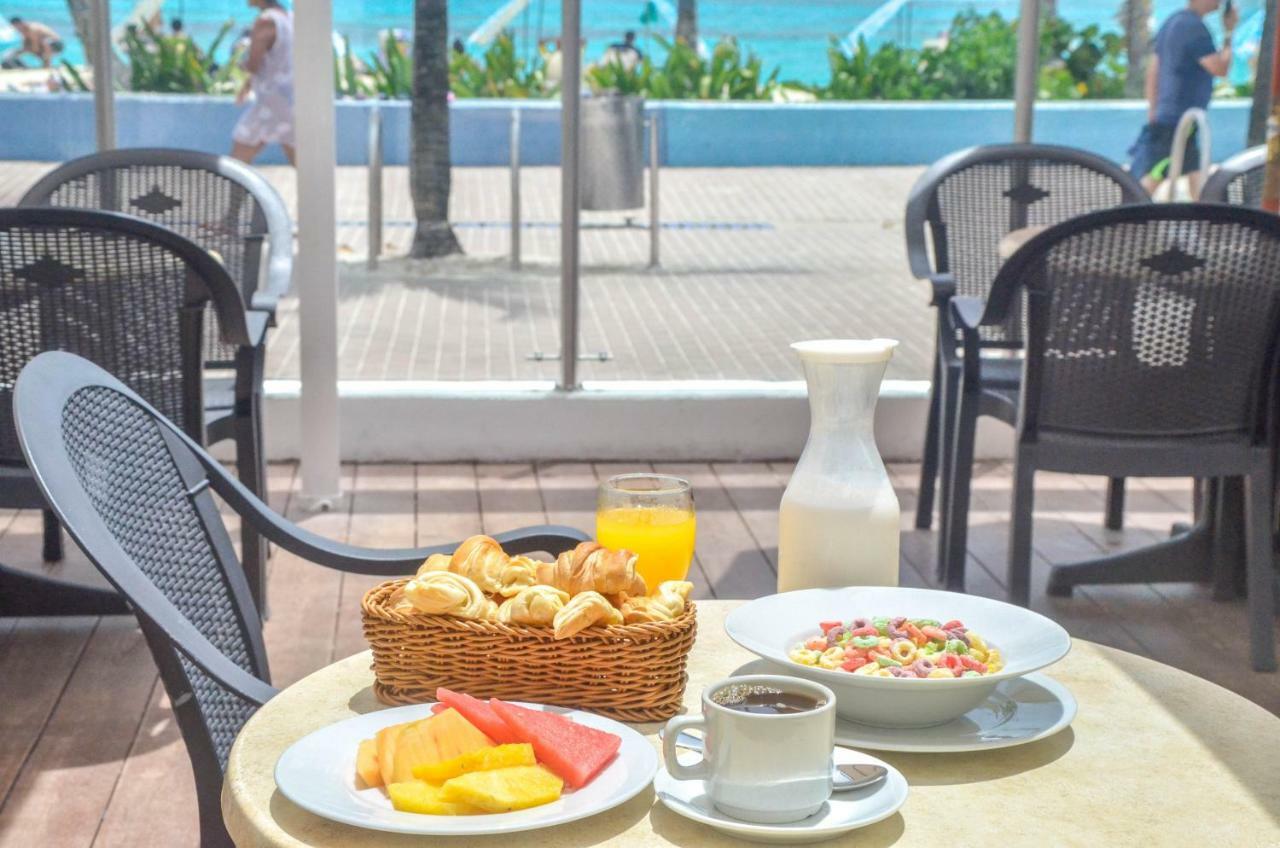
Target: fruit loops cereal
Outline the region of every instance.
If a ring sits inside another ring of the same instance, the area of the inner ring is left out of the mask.
[[[857,618],[848,623],[833,620],[820,622],[821,633],[792,648],[789,653],[790,660],[800,664],[868,676],[910,678],[940,678],[973,677],[997,673],[1004,665],[999,651],[958,620],[943,622],[933,619],[900,617]]]

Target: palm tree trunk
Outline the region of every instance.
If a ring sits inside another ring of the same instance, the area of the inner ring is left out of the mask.
[[[411,100],[410,188],[417,222],[411,252],[413,257],[432,257],[461,252],[461,247],[448,221],[448,208],[451,185],[450,135],[449,124],[448,25],[447,0],[415,0],[413,55],[413,85]]]
[[[677,41],[682,41],[689,46],[696,47],[698,39],[698,32],[696,0],[678,0],[677,11],[677,21],[675,37]]]
[[[1147,60],[1150,50],[1150,39],[1149,22],[1151,14],[1151,0],[1123,0],[1119,17],[1125,41],[1127,60],[1127,67],[1125,83],[1125,96],[1132,98],[1143,98],[1145,94],[1145,79]]]
[[[1247,140],[1248,146],[1256,146],[1264,143],[1266,139],[1266,125],[1271,106],[1271,82],[1274,54],[1276,19],[1276,2],[1266,2],[1265,7],[1264,25],[1259,47]]]

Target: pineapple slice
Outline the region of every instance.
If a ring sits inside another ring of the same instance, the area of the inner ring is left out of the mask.
[[[383,785],[382,777],[377,758],[377,739],[367,739],[360,742],[357,755],[356,766],[357,774],[367,787],[375,787]]]
[[[436,715],[408,726],[396,737],[390,778],[386,778],[387,768],[383,765],[384,780],[388,784],[414,780],[413,768],[455,758],[483,748],[495,748],[491,740],[453,709],[447,709]],[[380,764],[382,754],[379,749]]]
[[[484,812],[465,803],[444,800],[441,787],[415,780],[405,782],[394,783],[387,785],[387,791],[393,806],[397,811],[431,815],[465,815]]]
[[[560,798],[564,781],[541,766],[516,766],[496,770],[473,772],[450,779],[443,784],[441,797],[446,800],[470,805],[491,813],[505,812],[547,804]]]
[[[461,756],[431,764],[416,765],[412,770],[415,778],[438,784],[455,777],[472,772],[492,770],[516,766],[531,766],[537,764],[532,745],[527,743],[500,745],[493,748],[483,748]]]

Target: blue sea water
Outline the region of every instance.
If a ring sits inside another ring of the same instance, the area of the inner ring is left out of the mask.
[[[810,82],[824,82],[829,74],[825,51],[832,36],[843,40],[882,4],[883,0],[698,0],[700,35],[708,44],[728,35],[763,58],[766,70],[781,67],[781,78]],[[969,2],[962,0],[910,0],[871,38],[917,44],[942,33],[960,9],[996,10],[1009,17],[1016,15],[1017,1]],[[380,30],[412,27],[412,0],[333,0],[336,31],[347,36],[355,52],[362,57],[376,49]],[[643,49],[646,30],[640,22],[646,0],[582,0],[583,28],[589,60],[596,57],[627,28],[637,30]],[[202,45],[230,18],[238,28],[249,26],[255,13],[243,0],[163,0],[164,18],[180,17]],[[67,44],[66,59],[80,62],[84,52],[75,38],[65,0],[0,0],[3,21],[14,15],[45,22],[63,34]],[[532,50],[538,38],[553,38],[559,33],[560,0],[530,0],[526,9],[510,22],[521,50]],[[450,38],[464,39],[502,6],[506,0],[449,0]],[[1075,23],[1098,23],[1106,29],[1119,29],[1114,19],[1121,0],[1060,0],[1059,13]],[[123,21],[135,7],[136,0],[110,0],[113,22]],[[1156,21],[1186,4],[1184,0],[1155,0]],[[1262,0],[1240,0],[1243,21],[1262,7]],[[673,27],[669,20],[659,20],[651,32],[669,36]],[[660,0],[657,6],[669,13],[675,0]],[[0,27],[0,50],[5,48],[5,27]],[[1208,20],[1217,33],[1217,15]]]

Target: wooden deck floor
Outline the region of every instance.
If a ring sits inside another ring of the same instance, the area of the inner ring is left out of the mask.
[[[195,846],[197,823],[187,757],[142,637],[130,618],[0,620],[0,846]],[[1280,713],[1280,679],[1248,670],[1244,603],[1213,603],[1206,587],[1179,584],[1084,589],[1068,600],[1046,598],[1042,589],[1048,565],[1151,542],[1188,513],[1189,495],[1185,481],[1131,481],[1127,530],[1116,534],[1101,530],[1102,481],[1059,474],[1038,477],[1035,608],[1055,618],[1076,635],[1185,667]],[[298,511],[293,465],[271,468],[272,505],[317,532],[355,544],[382,546],[425,544],[549,521],[590,528],[596,480],[627,468],[585,463],[545,465],[359,465],[345,468],[347,497],[334,512],[307,516]],[[698,558],[693,576],[700,596],[747,598],[772,591],[776,554],[776,508],[791,466],[783,464],[661,465],[657,469],[687,476],[695,487],[699,516]],[[271,569],[272,616],[266,629],[275,682],[282,686],[329,662],[363,649],[357,602],[371,580],[332,573],[277,551]],[[984,465],[976,479],[969,570],[971,591],[1002,598],[1009,481],[1007,465]],[[11,564],[38,568],[40,516],[13,511],[0,514],[0,558]],[[903,537],[901,579],[904,585],[931,585],[934,533],[909,530]],[[899,488],[906,528],[914,507],[915,467],[899,464],[891,469]],[[68,573],[86,569],[77,551],[63,568]]]

